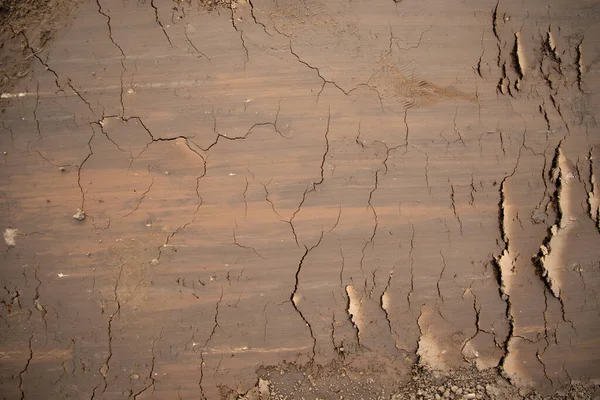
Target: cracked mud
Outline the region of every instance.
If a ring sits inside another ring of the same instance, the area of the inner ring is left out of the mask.
[[[600,398],[600,324],[600,130],[594,115],[600,107],[600,7],[593,3],[483,1],[454,4],[393,0],[365,2],[334,0],[144,1],[105,0],[24,2],[0,1],[3,70],[0,105],[0,227],[4,237],[0,271],[0,397],[8,399],[86,398],[273,399]]]

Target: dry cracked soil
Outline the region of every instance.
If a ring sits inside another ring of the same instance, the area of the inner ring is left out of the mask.
[[[0,225],[3,235],[0,263],[0,398],[13,399],[600,399],[600,131],[595,115],[600,108],[600,3],[596,0],[463,0],[237,0],[0,0]]]

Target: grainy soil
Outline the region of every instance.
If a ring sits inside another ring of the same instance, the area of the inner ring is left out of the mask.
[[[0,62],[2,73],[0,84],[0,91],[5,92],[11,89],[19,79],[25,78],[31,74],[30,66],[33,61],[43,62],[43,58],[38,58],[40,51],[51,44],[58,30],[67,25],[70,17],[73,17],[79,0],[0,0]]]
[[[257,371],[259,378],[257,385],[242,396],[223,390],[222,397],[231,400],[235,399],[254,400],[328,399],[411,400],[471,399],[506,400],[600,400],[600,388],[592,384],[581,384],[575,383],[557,390],[554,394],[542,393],[529,389],[519,389],[513,385],[494,369],[479,371],[475,368],[466,368],[442,373],[419,366],[414,367],[407,383],[381,384],[378,372],[368,368],[359,370],[340,367],[333,364],[323,367],[314,368],[310,367],[299,368],[295,365],[283,364],[276,367],[261,368]]]

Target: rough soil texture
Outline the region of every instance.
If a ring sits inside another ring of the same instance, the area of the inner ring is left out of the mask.
[[[0,78],[0,92],[7,92],[20,79],[28,76],[32,72],[29,67],[34,59],[44,64],[45,49],[52,41],[56,32],[69,22],[69,18],[74,16],[78,0],[0,0],[0,63],[2,76]]]
[[[292,365],[282,365],[276,368],[262,369],[258,371],[260,377],[256,386],[240,397],[237,393],[222,393],[222,398],[250,400],[265,399],[279,400],[290,399],[384,399],[398,400],[405,399],[425,399],[429,400],[454,399],[528,399],[532,400],[545,399],[598,399],[598,391],[589,385],[575,383],[558,389],[553,393],[540,393],[534,390],[516,387],[498,374],[496,370],[490,369],[482,372],[472,368],[462,368],[458,370],[442,373],[417,366],[413,369],[410,381],[403,385],[393,385],[389,387],[379,385],[376,371],[365,369],[357,371],[334,365],[318,368],[309,368],[299,369]]]
[[[600,6],[594,1],[404,1],[286,0],[199,1],[52,1],[0,2],[2,75],[0,106],[0,224],[4,249],[0,267],[0,396],[7,399],[119,398],[240,399],[599,399],[600,355],[600,132],[595,115],[600,108]]]

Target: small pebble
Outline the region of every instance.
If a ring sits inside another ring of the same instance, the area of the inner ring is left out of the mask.
[[[66,170],[66,168],[62,166],[60,167],[59,168],[60,173],[61,172],[65,172]]]
[[[7,155],[8,154],[5,150],[3,153],[3,155]]]
[[[152,259],[150,263],[155,266],[159,264],[159,260],[155,258],[156,259]]]
[[[80,209],[77,209],[76,213],[73,216],[73,218],[79,221],[83,221],[86,217],[85,212]]]

